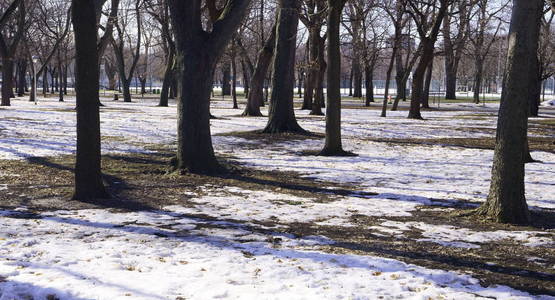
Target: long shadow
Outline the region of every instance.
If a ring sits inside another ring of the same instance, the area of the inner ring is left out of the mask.
[[[389,272],[406,271],[410,268],[415,275],[423,277],[440,285],[448,285],[450,282],[441,282],[441,276],[436,277],[432,275],[411,269],[408,265],[402,262],[385,258],[349,255],[342,255],[290,249],[282,249],[269,247],[261,243],[251,244],[243,244],[226,236],[219,236],[213,235],[209,236],[193,235],[183,232],[150,227],[145,227],[128,224],[116,224],[101,222],[94,222],[64,217],[43,217],[37,214],[36,218],[60,223],[104,229],[117,230],[129,233],[142,234],[188,242],[204,244],[216,248],[248,251],[252,255],[272,255],[282,258],[288,259],[292,258],[303,259],[343,266],[373,270],[378,266],[385,266],[385,271]],[[378,245],[372,246],[347,242],[335,242],[331,246],[352,250],[361,251],[373,255],[385,254],[399,258],[419,259],[459,268],[465,268],[490,271],[496,273],[525,277],[546,283],[555,281],[555,274],[549,274],[512,267],[508,267],[489,265],[473,259],[463,259],[446,255],[423,253],[390,248]],[[174,217],[176,219],[189,219],[193,221],[215,225],[220,228],[233,230],[238,228],[255,232],[260,232],[274,236],[286,236],[291,238],[291,234],[286,234],[258,228],[252,225],[239,224],[227,221],[221,222],[208,221],[173,212],[161,211],[149,211],[152,213]],[[555,295],[555,291],[544,288],[518,286],[509,282],[502,282],[503,285],[535,294],[542,294]],[[4,217],[15,217],[21,212],[12,212]],[[483,291],[488,288],[480,287]]]

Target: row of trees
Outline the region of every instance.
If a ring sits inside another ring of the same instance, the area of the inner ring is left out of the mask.
[[[173,91],[177,98],[178,124],[178,147],[175,163],[176,171],[208,174],[224,171],[214,153],[210,131],[210,101],[215,73],[219,64],[223,78],[223,92],[230,88],[228,78],[237,76],[236,57],[241,57],[241,70],[247,84],[247,103],[244,116],[260,116],[260,106],[264,105],[264,90],[267,80],[271,82],[268,122],[262,132],[272,134],[287,132],[306,133],[296,121],[293,103],[295,85],[304,87],[303,107],[321,115],[325,96],[326,136],[321,155],[351,155],[341,147],[341,102],[340,87],[343,61],[350,55],[351,69],[354,86],[353,96],[361,97],[363,77],[367,88],[367,105],[373,100],[371,88],[374,71],[380,61],[386,61],[385,100],[388,96],[390,80],[394,70],[398,90],[394,109],[405,96],[405,87],[412,72],[409,118],[422,119],[420,108],[429,106],[427,102],[434,57],[444,56],[448,97],[454,98],[458,68],[464,52],[473,48],[478,76],[503,23],[502,15],[510,4],[484,0],[278,0],[276,4],[246,0],[72,0],[70,8],[65,1],[52,0],[45,6],[29,0],[11,0],[0,20],[0,53],[3,65],[2,104],[7,105],[12,91],[13,61],[16,50],[22,48],[33,69],[33,81],[50,67],[63,83],[72,61],[74,65],[77,111],[77,154],[74,199],[91,200],[109,196],[102,183],[100,166],[99,91],[100,66],[103,61],[106,73],[118,73],[123,89],[124,101],[132,101],[128,86],[137,70],[141,83],[146,82],[148,68],[140,69],[141,51],[147,67],[151,49],[162,49],[164,65],[162,92],[159,105],[166,106]],[[526,136],[527,118],[536,106],[541,79],[551,66],[542,61],[538,45],[551,43],[550,32],[551,17],[546,21],[543,1],[515,0],[513,4],[491,188],[488,200],[479,211],[500,221],[522,223],[529,221],[524,194],[524,165],[529,155]],[[27,11],[38,11],[44,16],[44,25],[36,25]],[[303,24],[309,34],[306,39],[300,37],[299,24]],[[34,30],[48,31],[46,40]],[[40,65],[35,67],[32,57],[40,57]],[[382,117],[386,115],[387,101],[383,101]],[[73,35],[68,35],[70,19],[73,24]],[[251,58],[250,49],[257,49],[256,58]],[[351,50],[341,54],[341,44]],[[298,42],[306,43],[302,52]],[[73,48],[75,57],[67,57]]]

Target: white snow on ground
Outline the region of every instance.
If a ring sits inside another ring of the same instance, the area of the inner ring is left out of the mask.
[[[206,221],[177,214],[158,211],[130,213],[111,213],[104,210],[80,210],[48,213],[36,218],[15,218],[17,212],[3,212],[4,216],[1,220],[0,255],[0,274],[9,281],[0,282],[0,299],[22,299],[29,295],[37,299],[45,299],[49,294],[64,299],[177,299],[241,298],[246,299],[373,299],[380,297],[414,299],[476,299],[482,297],[495,297],[499,299],[529,299],[530,295],[502,286],[483,288],[470,276],[447,271],[432,270],[384,258],[369,256],[326,254],[317,250],[318,245],[329,243],[326,239],[318,238],[293,239],[288,236],[256,233],[239,224]]]
[[[459,201],[477,203],[484,200],[489,185],[492,151],[454,147],[405,145],[374,142],[364,138],[405,138],[474,137],[493,136],[495,127],[495,105],[477,108],[471,105],[451,104],[456,111],[423,112],[427,121],[407,120],[404,112],[389,112],[388,118],[378,118],[379,112],[373,110],[345,109],[343,113],[344,148],[358,153],[357,157],[323,157],[298,155],[302,150],[319,150],[324,144],[319,140],[293,141],[255,147],[243,147],[256,142],[232,136],[213,136],[214,145],[218,154],[230,154],[238,161],[255,168],[270,170],[295,171],[315,180],[352,184],[357,192],[324,203],[274,190],[249,191],[234,187],[205,187],[209,196],[193,197],[188,207],[175,206],[163,207],[164,211],[129,213],[113,213],[103,210],[62,211],[42,215],[40,219],[14,218],[13,212],[0,212],[0,300],[21,298],[29,293],[37,299],[53,293],[63,299],[107,299],[246,298],[374,299],[379,296],[418,299],[436,298],[469,299],[481,296],[503,299],[527,299],[533,296],[505,287],[480,287],[474,278],[452,272],[427,269],[380,257],[330,254],[318,250],[318,245],[334,242],[322,237],[303,238],[257,232],[248,227],[253,221],[276,220],[282,223],[303,221],[326,225],[351,226],[350,217],[354,214],[373,216],[408,216],[420,205],[438,205],[448,207]],[[0,109],[0,159],[22,159],[32,156],[49,156],[74,153],[75,115],[72,102],[40,101],[38,106],[16,99],[11,107]],[[117,103],[106,101],[101,114],[104,153],[147,152],[144,143],[171,145],[175,142],[176,122],[175,107],[165,108],[156,107],[154,102]],[[553,247],[554,233],[501,231],[479,232],[452,226],[410,222],[385,221],[373,228],[379,233],[402,236],[405,231],[415,229],[422,231],[423,240],[453,247],[476,248],[486,242],[510,239],[531,247]],[[534,151],[533,156],[545,163],[526,165],[526,190],[528,203],[533,208],[555,209],[555,154]],[[229,103],[214,102],[212,113],[221,119],[212,120],[212,134],[262,129],[267,118],[240,118],[240,111],[228,109]],[[324,132],[323,118],[296,111],[301,127],[317,132]],[[190,218],[186,214],[202,214],[216,218],[244,221],[246,225]],[[10,188],[0,182],[0,191]],[[373,197],[366,192],[379,193]]]

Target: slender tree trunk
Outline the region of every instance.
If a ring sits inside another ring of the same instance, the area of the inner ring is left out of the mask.
[[[162,86],[159,103],[158,106],[167,107],[168,105],[169,92],[173,76],[175,49],[170,49],[168,54]]]
[[[231,82],[231,88],[233,105],[233,109],[238,109],[237,96],[236,86],[237,68],[235,60],[235,56],[233,54],[233,57],[231,59],[231,68],[232,72],[231,77],[232,77]]]
[[[490,188],[487,200],[478,210],[480,214],[499,222],[526,224],[531,220],[525,198],[524,167],[527,130],[527,121],[529,106],[529,99],[533,86],[529,77],[537,75],[537,55],[540,23],[544,1],[534,0],[515,0],[514,2],[509,33],[509,46],[505,71],[505,76],[499,113]]]
[[[422,99],[422,108],[430,108],[429,103],[429,96],[431,83],[432,79],[433,69],[433,57],[432,59],[429,63],[428,67],[427,67],[425,83]]]
[[[340,33],[340,26],[341,18],[344,2],[341,0],[328,0],[328,34],[327,32],[328,48],[327,55],[328,61],[327,84],[328,91],[327,95],[326,116],[326,127],[325,144],[320,154],[332,156],[349,154],[342,149],[341,130],[341,96],[340,92],[341,70]]]
[[[272,88],[268,122],[263,132],[268,133],[295,132],[305,132],[298,124],[295,117],[293,102],[295,80],[294,74],[296,43],[296,37],[299,18],[298,14],[299,4],[299,0],[279,0],[280,6],[278,12],[278,23],[276,31],[276,41],[274,58],[273,63],[273,69]]]
[[[249,99],[248,98],[248,97],[250,90],[250,84],[249,86],[250,80],[249,71],[245,62],[243,58],[239,61],[241,62],[241,67],[243,80],[244,94],[245,98]]]
[[[476,59],[475,62],[475,72],[473,96],[474,102],[476,104],[480,103],[480,93],[482,89],[482,83],[483,65],[482,61],[480,59]]]
[[[95,0],[72,0],[72,19],[75,37],[76,56],[75,60],[76,72],[76,80],[77,138],[75,176],[75,190],[72,198],[76,200],[89,201],[100,198],[108,198],[109,196],[104,187],[101,175],[101,148],[99,106],[99,69],[97,47],[97,32],[95,8]]]
[[[390,81],[394,63],[397,56],[398,46],[398,42],[396,40],[393,47],[391,57],[389,63],[388,70],[387,68],[385,87],[384,96],[382,104],[382,109],[380,117],[386,117],[387,111],[387,107],[389,88]],[[397,40],[398,33],[397,33],[400,29],[396,28],[396,39]]]
[[[362,70],[361,66],[360,59],[356,58],[354,59],[353,60],[353,74],[354,86],[353,97],[358,98],[362,98]]]

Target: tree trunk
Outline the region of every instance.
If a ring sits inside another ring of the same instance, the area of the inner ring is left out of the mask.
[[[11,106],[10,98],[12,97],[13,89],[13,77],[14,65],[12,57],[2,57],[2,78],[1,97],[1,101],[0,106]]]
[[[324,93],[323,91],[324,75],[326,72],[327,65],[324,58],[325,54],[325,39],[319,36],[314,42],[316,43],[316,51],[317,51],[315,56],[317,60],[317,64],[316,64],[318,68],[314,74],[314,78],[313,87],[315,88],[314,97],[314,101],[311,106],[311,110],[310,115],[324,115],[322,109],[324,106]]]
[[[222,66],[222,76],[223,74],[222,81],[222,95],[231,95],[231,82],[230,84],[231,78],[231,67],[229,63],[224,63]]]
[[[530,216],[525,197],[525,185],[524,181],[525,171],[524,165],[527,130],[527,122],[529,103],[532,87],[530,76],[537,77],[537,55],[540,23],[543,5],[543,1],[535,0],[515,0],[514,2],[509,33],[509,45],[505,71],[504,82],[499,112],[490,188],[487,200],[478,210],[480,214],[499,222],[522,224],[530,223]]]
[[[170,49],[167,57],[165,71],[162,85],[162,89],[160,94],[160,98],[158,106],[167,107],[168,105],[169,92],[171,83],[172,82],[173,74],[175,50],[174,49]]]
[[[299,18],[298,14],[299,4],[299,0],[279,0],[280,5],[278,13],[278,20],[276,32],[276,41],[274,58],[273,63],[273,70],[272,87],[268,122],[263,132],[268,133],[295,132],[305,132],[298,124],[295,117],[293,102],[295,79],[294,73],[297,29]]]
[[[231,87],[232,97],[233,105],[233,109],[238,109],[237,96],[236,86],[237,68],[235,60],[235,56],[234,55],[231,59],[231,68],[232,72]]]
[[[341,70],[340,33],[340,27],[342,11],[344,3],[342,0],[328,0],[328,31],[327,35],[328,43],[327,57],[328,61],[327,82],[328,93],[327,94],[326,117],[326,127],[325,144],[320,154],[328,156],[344,155],[349,154],[343,150],[341,136],[341,96],[340,92]]]
[[[457,73],[458,65],[451,56],[447,55],[445,57],[445,77],[446,91],[445,98],[453,100],[456,99]]]
[[[26,76],[27,70],[27,60],[25,59],[20,59],[18,65],[18,80],[17,93],[18,97],[20,97],[24,96],[26,90],[27,84]]]
[[[275,45],[276,28],[274,24],[270,35],[265,42],[264,46],[259,52],[254,72],[251,79],[250,88],[251,89],[247,100],[247,104],[242,115],[245,116],[262,116],[260,109],[261,104],[263,104],[264,100],[263,90],[264,88],[265,77],[272,59]]]
[[[132,102],[131,94],[130,89],[130,80],[128,80],[124,78],[123,77],[121,81],[123,92],[124,102]]]
[[[530,104],[529,108],[530,112],[530,116],[534,117],[538,117],[539,113],[539,105],[541,101],[542,86],[542,82],[541,78],[538,77],[540,76],[536,76],[536,78],[533,83],[533,86],[532,95],[530,99]]]
[[[75,174],[75,189],[72,199],[84,201],[90,201],[96,199],[109,197],[102,182],[101,171],[101,147],[99,107],[99,69],[97,47],[97,28],[95,10],[95,0],[72,0],[72,19],[75,36],[76,58],[75,57],[77,128],[77,140]]]
[[[360,61],[358,58],[354,58],[356,59],[353,59],[353,82],[354,88],[353,93],[353,97],[358,98],[362,98],[362,70]]]
[[[373,73],[374,65],[372,64],[368,64],[370,65],[365,66],[365,81],[366,91],[365,106],[369,107],[371,102],[374,102],[374,97],[373,88],[374,90],[373,81]]]
[[[425,83],[422,99],[422,108],[430,108],[429,103],[429,96],[431,83],[432,79],[433,69],[433,57],[432,59],[429,63],[426,74]]]
[[[398,58],[397,54],[398,50],[398,39],[399,33],[398,35],[399,29],[397,28],[395,29],[396,33],[395,36],[396,36],[391,55],[386,75],[386,80],[385,85],[384,96],[382,104],[382,109],[380,117],[386,117],[387,111],[387,107],[389,88],[390,81],[394,63],[396,58]],[[399,59],[397,63],[399,64]],[[399,70],[399,68],[396,69]]]
[[[408,118],[413,119],[423,119],[420,112],[420,106],[422,102],[424,94],[424,85],[425,73],[428,66],[430,62],[433,58],[434,42],[428,38],[426,38],[421,41],[422,45],[422,54],[420,58],[417,66],[413,74],[412,91],[410,107]]]
[[[480,103],[480,94],[482,87],[482,83],[483,65],[482,61],[480,59],[476,59],[475,62],[475,72],[473,97],[474,101],[476,104]]]
[[[242,59],[240,60],[241,64],[242,74],[243,79],[244,95],[247,100],[250,90],[250,84],[249,86],[250,81],[249,70],[248,70],[245,62],[244,59]]]

